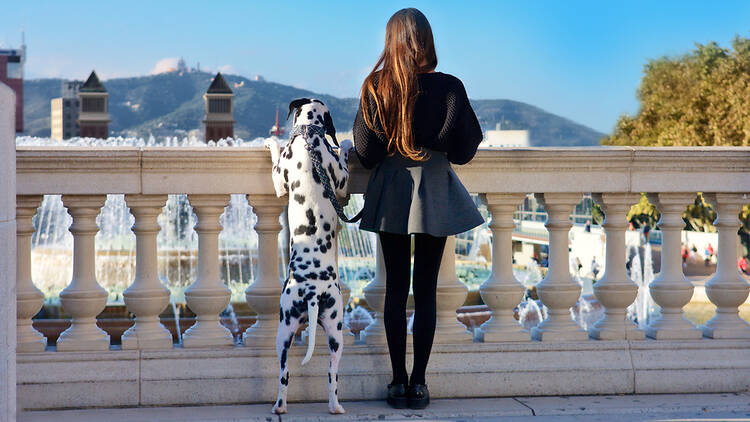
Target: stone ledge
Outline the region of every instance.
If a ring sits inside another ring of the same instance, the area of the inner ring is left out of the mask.
[[[433,398],[526,396],[598,394],[700,392],[737,392],[750,390],[750,340],[704,340],[687,341],[595,341],[559,343],[524,342],[512,343],[434,344],[427,376]],[[60,407],[106,407],[128,405],[166,405],[264,403],[272,401],[276,395],[278,372],[275,351],[251,349],[240,346],[232,349],[187,350],[178,348],[162,351],[120,351],[77,353],[46,352],[18,354],[19,406],[28,409],[42,409]],[[340,397],[344,400],[384,398],[384,387],[390,380],[390,366],[386,346],[355,345],[346,347],[340,366]],[[326,401],[328,353],[320,346],[308,366],[299,367],[306,348],[296,345],[290,352],[290,375],[289,398],[291,402]]]
[[[675,420],[679,417],[698,417],[702,420],[739,419],[746,415],[750,405],[750,393],[723,393],[716,394],[568,396],[450,399],[435,399],[425,410],[391,409],[381,400],[357,401],[342,401],[347,413],[340,415],[330,415],[324,402],[289,404],[289,413],[279,416],[270,414],[271,403],[224,406],[152,407],[41,411],[22,412],[19,416],[19,422],[45,422],[50,420],[84,422],[102,421],[119,422],[147,421],[151,422],[198,421],[226,422],[248,421],[305,421],[416,420],[509,420],[543,420],[566,421],[594,420],[599,421],[630,421],[635,419],[656,418]]]
[[[543,147],[531,148],[481,148],[470,164],[455,167],[456,172],[470,192],[519,192],[569,192],[574,185],[574,192],[680,192],[712,191],[747,193],[750,189],[750,147]],[[261,147],[222,148],[110,147],[59,147],[19,146],[17,150],[17,194],[50,194],[79,193],[98,194],[121,193],[166,194],[179,193],[223,193],[272,194],[270,152]],[[362,193],[366,187],[369,171],[361,167],[356,159],[350,161],[350,193]]]

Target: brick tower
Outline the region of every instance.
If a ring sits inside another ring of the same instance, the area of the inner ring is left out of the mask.
[[[203,122],[205,126],[205,141],[217,141],[223,138],[234,138],[233,129],[234,122],[233,115],[233,93],[219,71],[215,77],[204,96],[205,104],[205,118]]]
[[[81,137],[88,137],[106,139],[108,136],[108,125],[110,122],[108,110],[108,93],[98,78],[94,70],[86,81],[80,88],[78,94],[80,108],[78,120],[79,126],[79,133]]]
[[[26,51],[25,38],[22,31],[22,42],[20,48],[16,49],[0,49],[0,83],[6,84],[15,92],[16,100],[15,126],[16,132],[23,132],[24,127],[23,114],[23,89],[24,67],[26,59]]]

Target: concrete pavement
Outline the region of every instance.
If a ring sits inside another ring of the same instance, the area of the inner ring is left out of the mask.
[[[271,404],[180,407],[150,407],[42,411],[22,412],[18,418],[19,422],[65,421],[88,422],[98,421],[117,422],[170,422],[183,421],[187,422],[294,421],[344,421],[367,420],[406,421],[470,421],[604,421],[608,422],[633,421],[750,421],[750,392],[739,393],[573,396],[517,397],[462,399],[437,399],[425,410],[393,410],[383,401],[364,401],[342,402],[348,413],[341,415],[331,415],[327,413],[327,404],[322,402],[308,403],[290,403],[288,414],[279,416],[270,414]]]

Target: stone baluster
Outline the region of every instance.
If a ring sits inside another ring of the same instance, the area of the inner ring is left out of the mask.
[[[96,219],[106,199],[105,195],[63,195],[62,200],[73,219],[70,229],[74,239],[73,262],[73,271],[71,284],[60,293],[60,298],[64,311],[72,316],[72,325],[60,335],[57,341],[57,351],[105,351],[109,349],[110,338],[106,332],[96,326],[96,316],[103,311],[106,305],[108,294],[98,283],[95,276],[95,236],[98,230]]]
[[[346,312],[347,306],[349,302],[351,295],[351,291],[349,287],[343,281],[340,277],[339,283],[341,290],[342,299],[344,312]],[[355,337],[348,326],[345,323],[342,332],[343,333],[344,345],[353,345],[355,342]]]
[[[339,239],[340,233],[343,227],[341,220],[337,220],[336,235],[334,239],[334,248],[336,255],[336,270],[339,275],[339,279],[338,280],[341,291],[343,302],[343,308],[345,314],[351,295],[351,290],[340,276],[338,261],[339,257]],[[348,326],[344,323],[343,332],[344,345],[353,345],[355,341],[355,337]],[[345,197],[338,197],[340,203],[344,208],[348,203],[350,198],[349,194]]]
[[[257,217],[255,228],[258,235],[258,264],[254,283],[248,287],[245,293],[247,302],[257,315],[255,324],[247,329],[243,335],[245,346],[268,348],[275,348],[278,323],[279,307],[279,300],[282,287],[279,270],[278,234],[281,229],[279,218],[287,202],[286,198],[278,198],[274,195],[248,195],[248,199]]]
[[[198,268],[196,280],[185,292],[187,304],[197,317],[195,324],[183,334],[183,347],[188,348],[230,346],[234,345],[232,332],[220,323],[219,315],[229,304],[231,292],[220,279],[218,239],[222,228],[219,219],[230,199],[230,195],[223,194],[211,195],[204,195],[189,195],[189,201],[197,216],[198,220],[195,230],[198,234],[199,243],[198,252]]]
[[[333,250],[336,251],[336,270],[339,277],[337,281],[339,284],[342,300],[342,308],[345,314],[348,302],[351,295],[351,290],[340,276],[339,270],[338,259],[339,257],[338,240],[340,232],[343,226],[339,220],[335,229],[336,235],[333,240]],[[344,345],[353,345],[356,338],[345,323],[342,330]],[[317,344],[327,344],[328,341],[326,332],[319,327],[316,331],[317,340],[316,341]],[[338,198],[343,208],[348,202],[348,198]],[[305,340],[309,340],[307,336]]]
[[[32,327],[32,317],[37,314],[43,305],[44,295],[32,282],[31,267],[31,237],[34,232],[32,220],[43,198],[41,195],[17,195],[16,202],[17,248],[17,352],[44,352],[47,342],[46,338]]]
[[[742,205],[749,200],[744,194],[720,193],[714,194],[704,194],[704,198],[712,204],[717,213],[717,217],[714,223],[718,231],[718,244],[716,272],[705,285],[707,296],[717,307],[715,316],[700,327],[704,336],[712,338],[750,338],[750,325],[739,316],[738,307],[745,302],[750,292],[750,284],[740,275],[737,265],[737,233],[740,223],[737,217]]]
[[[376,345],[384,345],[387,343],[383,318],[386,287],[386,273],[383,255],[382,246],[379,239],[376,236],[376,244],[377,248],[375,260],[376,260],[376,266],[374,278],[363,290],[365,299],[368,305],[375,313],[373,322],[364,330],[360,332],[360,338],[364,340],[367,344]]]
[[[656,205],[661,213],[661,217],[658,224],[662,232],[661,259],[661,270],[658,276],[649,285],[650,293],[655,302],[661,307],[661,316],[650,323],[646,329],[646,335],[651,338],[658,339],[700,339],[703,333],[684,317],[682,309],[691,300],[694,290],[694,286],[683,274],[681,258],[681,231],[685,225],[682,216],[687,204],[692,203],[695,198],[695,193],[659,193],[648,195],[649,200]]]
[[[513,311],[522,299],[525,290],[514,276],[512,265],[512,233],[515,226],[513,219],[513,213],[517,207],[519,202],[525,198],[525,194],[489,194],[485,195],[487,207],[493,217],[489,226],[493,233],[492,246],[492,272],[489,277],[480,287],[480,294],[485,304],[490,308],[492,315],[480,328],[483,333],[485,342],[516,341],[526,341],[530,339],[529,334],[518,322],[513,316]]]
[[[532,329],[532,338],[541,341],[579,341],[588,339],[588,333],[582,329],[571,319],[570,308],[575,305],[580,296],[581,288],[571,277],[569,267],[569,232],[571,225],[569,218],[571,211],[581,200],[582,195],[578,193],[546,193],[537,195],[538,201],[544,206],[548,216],[545,225],[549,232],[549,266],[547,275],[536,287],[539,298],[548,309],[548,317]]]
[[[594,293],[598,301],[605,306],[605,315],[589,329],[589,333],[592,338],[604,340],[644,339],[646,334],[626,318],[626,308],[633,303],[638,293],[638,286],[627,276],[625,242],[625,231],[628,226],[626,216],[631,206],[638,201],[640,195],[631,193],[595,193],[591,196],[599,203],[606,216],[603,225],[606,234],[605,271],[601,279],[594,284]]]
[[[434,344],[465,342],[473,341],[473,333],[467,330],[466,326],[457,319],[456,310],[463,305],[468,294],[468,288],[457,278],[455,264],[455,236],[447,236],[439,271],[437,285],[437,316]]]
[[[125,199],[135,219],[134,230],[136,237],[136,271],[133,283],[123,294],[125,303],[129,311],[136,315],[135,324],[122,335],[122,349],[167,349],[172,347],[173,341],[171,333],[159,322],[159,315],[169,303],[170,291],[161,284],[158,275],[157,236],[160,230],[157,220],[167,199],[167,195],[126,195]]]

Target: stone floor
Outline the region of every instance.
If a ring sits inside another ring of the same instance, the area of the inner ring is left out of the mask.
[[[98,421],[115,422],[147,421],[151,422],[204,421],[220,422],[261,421],[342,421],[366,420],[407,421],[472,421],[604,421],[608,422],[633,421],[750,421],[750,392],[743,393],[570,396],[523,397],[467,399],[447,399],[435,400],[427,409],[418,411],[390,409],[383,401],[342,402],[348,413],[341,415],[328,415],[326,403],[290,403],[288,414],[280,416],[270,414],[271,404],[218,406],[130,408],[41,411],[23,412],[18,417],[18,422],[65,421],[88,422]]]

